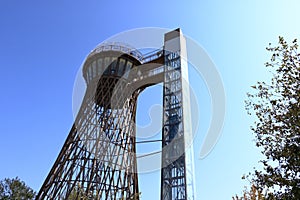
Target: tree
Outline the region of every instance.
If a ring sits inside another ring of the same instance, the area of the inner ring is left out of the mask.
[[[266,158],[260,161],[263,166],[263,170],[256,170],[251,174],[252,180],[258,189],[264,191],[272,191],[266,194],[266,199],[279,199],[298,200],[300,197],[300,54],[297,52],[298,46],[296,38],[290,45],[285,41],[283,37],[279,37],[279,44],[274,47],[269,46],[267,49],[272,55],[270,61],[265,64],[271,71],[273,76],[269,83],[259,82],[252,87],[256,92],[247,94],[249,98],[246,102],[246,109],[250,115],[254,112],[257,120],[251,128],[255,136],[256,146],[262,150],[261,152]]]
[[[67,199],[70,200],[93,200],[98,199],[100,198],[98,193],[94,193],[91,191],[89,191],[87,192],[84,187],[80,186],[82,185],[78,183],[73,189],[69,195]]]
[[[86,192],[84,188],[79,184],[77,184],[73,189],[67,199],[70,200],[91,200],[100,199],[100,197],[98,193],[94,193],[94,194],[90,192]],[[134,194],[130,197],[125,199],[134,200],[140,199],[141,195],[141,193],[136,193],[138,194]],[[118,200],[123,200],[126,198],[118,198]]]
[[[89,199],[88,195],[85,194],[84,189],[79,185],[81,184],[79,184],[75,186],[71,192],[67,199],[70,200],[87,200]]]
[[[128,200],[137,200],[141,198],[141,192],[139,193],[134,194],[128,198],[130,199]],[[122,200],[124,200],[124,198],[119,199]]]
[[[246,187],[243,193],[243,197],[238,197],[237,195],[234,197],[231,198],[234,200],[265,200],[264,195],[253,185],[252,184],[250,191],[246,190],[248,189]]]
[[[22,181],[17,177],[12,179],[5,178],[5,179],[0,181],[0,199],[3,200],[29,200],[34,199],[35,195],[35,192]]]

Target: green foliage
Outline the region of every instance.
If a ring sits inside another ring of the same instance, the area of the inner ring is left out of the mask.
[[[129,200],[137,200],[141,198],[141,193],[138,193],[134,194],[130,197],[129,196]],[[119,199],[122,200],[124,200],[124,198]]]
[[[262,149],[261,153],[265,155],[265,159],[261,160],[264,170],[260,171],[256,170],[252,176],[253,181],[259,190],[268,191],[272,191],[266,194],[266,199],[281,199],[296,200],[300,199],[300,55],[297,51],[298,47],[297,40],[294,40],[290,45],[281,37],[279,37],[279,45],[274,47],[269,46],[267,49],[272,55],[270,61],[265,64],[273,73],[273,77],[269,84],[264,82],[258,82],[252,87],[256,92],[247,94],[249,98],[246,102],[246,109],[251,116],[252,112],[256,115],[257,119],[254,125],[251,129],[255,136],[256,146]]]
[[[35,192],[22,181],[17,177],[12,179],[5,178],[5,179],[0,181],[0,199],[3,200],[29,200],[34,199],[35,195]]]
[[[243,193],[243,196],[241,197],[236,196],[231,198],[234,200],[265,200],[264,196],[261,191],[259,191],[253,184],[249,192],[246,187]]]
[[[67,199],[70,200],[90,200],[99,199],[98,194],[93,194],[92,191],[86,192],[84,188],[85,187],[83,187],[79,184],[75,186],[71,192]]]
[[[91,200],[100,199],[99,194],[97,193],[88,192],[88,195],[87,193],[83,187],[79,184],[73,188],[73,189],[67,199],[70,200]],[[140,199],[141,195],[141,193],[138,193],[133,195],[130,197],[125,199],[132,200],[136,200]],[[123,200],[126,198],[120,198],[117,200]]]

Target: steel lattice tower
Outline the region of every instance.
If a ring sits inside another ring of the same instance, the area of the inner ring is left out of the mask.
[[[73,126],[66,140],[60,153],[35,199],[105,199],[109,200],[126,199],[139,199],[139,195],[136,152],[135,123],[137,100],[139,94],[147,87],[159,83],[163,83],[163,114],[161,165],[161,200],[179,200],[194,199],[193,170],[193,158],[192,149],[186,150],[190,144],[191,130],[187,60],[186,62],[186,48],[185,39],[180,30],[180,28],[165,34],[164,48],[148,55],[142,55],[139,51],[120,44],[107,44],[99,46],[91,52],[84,63],[83,74],[87,87],[83,101]]]

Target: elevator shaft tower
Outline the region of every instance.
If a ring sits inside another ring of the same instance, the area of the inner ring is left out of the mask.
[[[89,54],[83,65],[83,75],[87,85],[86,92],[72,128],[64,144],[60,153],[35,199],[103,199],[107,200],[140,199],[138,183],[138,172],[136,150],[136,128],[135,122],[138,96],[145,88],[163,82],[163,116],[161,144],[162,144],[161,157],[161,200],[194,200],[193,159],[193,150],[191,146],[192,132],[191,128],[190,99],[188,80],[188,65],[186,60],[187,56],[185,39],[179,28],[164,35],[164,47],[151,54],[145,55],[130,47],[114,43],[100,45]]]

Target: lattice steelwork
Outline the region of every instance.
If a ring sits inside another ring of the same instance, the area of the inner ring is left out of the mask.
[[[148,86],[163,82],[164,86],[163,97],[164,106],[163,110],[164,114],[162,137],[161,200],[173,200],[193,199],[193,190],[189,189],[192,180],[186,176],[193,172],[186,164],[186,156],[184,150],[186,146],[184,125],[189,124],[184,121],[184,115],[187,115],[183,107],[184,103],[182,77],[182,54],[180,50],[182,36],[179,29],[165,34],[165,43],[164,50],[158,50],[153,54],[145,56],[133,49],[123,45],[115,44],[108,44],[100,46],[90,53],[83,66],[83,75],[87,84],[87,89],[80,109],[73,126],[59,155],[38,194],[36,199],[103,199],[107,200],[128,199],[139,199],[136,150],[135,124],[136,108],[138,95]],[[179,44],[179,50],[171,51],[174,45],[174,41]]]
[[[181,82],[181,73],[177,71],[180,70],[180,54],[171,52],[166,52],[165,59],[165,68],[164,91],[164,110],[165,116],[163,129],[162,156],[162,162],[165,166],[162,170],[162,188],[161,199],[172,199],[185,200],[186,198],[185,166],[184,149],[184,140],[183,125],[182,98],[181,89],[182,91]]]

